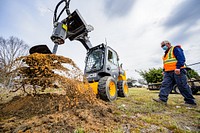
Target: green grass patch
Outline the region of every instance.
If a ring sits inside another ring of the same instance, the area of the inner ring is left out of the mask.
[[[125,116],[131,119],[130,123],[131,125],[135,125],[136,128],[132,129],[133,131],[156,132],[175,132],[179,133],[192,132],[200,132],[200,107],[198,106],[196,108],[192,108],[186,107],[182,105],[184,102],[183,97],[179,94],[170,94],[169,96],[168,105],[164,105],[156,102],[151,99],[156,98],[158,98],[158,95],[159,91],[150,91],[144,88],[131,88],[129,92],[130,93],[129,97],[125,98],[119,98],[114,102],[120,111],[117,115]],[[194,95],[195,99],[196,97],[197,104],[200,105],[200,95]]]

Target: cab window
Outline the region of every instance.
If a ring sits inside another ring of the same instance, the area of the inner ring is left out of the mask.
[[[118,55],[110,50],[108,50],[108,61],[116,65],[118,65],[117,56]]]

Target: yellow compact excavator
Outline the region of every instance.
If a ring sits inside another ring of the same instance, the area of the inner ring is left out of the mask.
[[[86,49],[87,53],[85,63],[84,75],[85,75],[87,79],[95,94],[103,100],[108,101],[113,101],[118,97],[116,96],[123,97],[128,97],[128,87],[126,79],[126,74],[121,65],[118,64],[119,58],[117,52],[110,47],[103,43],[93,47],[89,39],[88,34],[90,32],[94,29],[91,25],[87,25],[86,23],[77,9],[71,13],[69,7],[70,0],[61,0],[56,6],[54,13],[53,23],[54,27],[51,39],[54,43],[54,47],[52,51],[45,45],[37,45],[31,48],[29,52],[31,54],[35,53],[50,54],[56,54],[57,49],[59,45],[65,44],[65,39],[72,41],[76,40],[81,42]],[[66,11],[67,17],[61,21],[59,21],[60,16]],[[62,3],[66,5],[64,7],[59,14],[57,14],[58,9]]]

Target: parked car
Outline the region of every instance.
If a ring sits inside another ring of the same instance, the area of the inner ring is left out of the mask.
[[[134,86],[132,82],[127,82],[129,88],[135,87]]]
[[[129,88],[135,87],[138,88],[142,88],[144,86],[141,84],[136,82],[136,83],[131,82],[127,82]]]
[[[143,86],[143,85],[137,82],[132,85],[137,88],[142,88]]]

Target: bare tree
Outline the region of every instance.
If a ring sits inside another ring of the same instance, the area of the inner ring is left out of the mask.
[[[11,83],[12,78],[12,74],[11,72],[12,70],[20,65],[18,61],[18,63],[15,62],[15,59],[19,57],[27,54],[28,53],[28,49],[29,47],[24,41],[19,39],[19,38],[11,36],[9,39],[5,39],[2,37],[0,37],[0,81],[5,87],[9,87]]]

